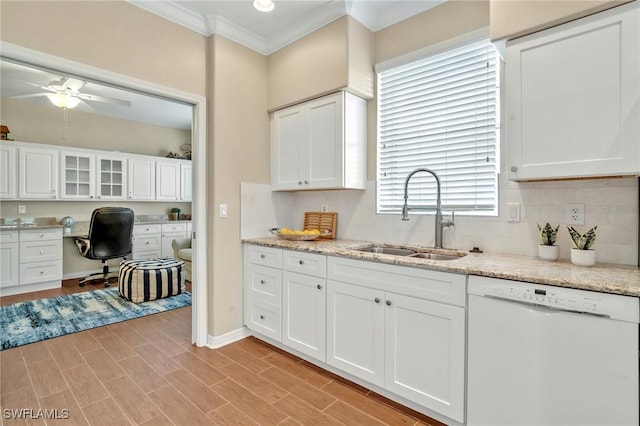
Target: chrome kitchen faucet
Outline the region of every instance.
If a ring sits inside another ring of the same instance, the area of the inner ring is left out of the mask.
[[[441,185],[440,180],[436,172],[426,168],[418,168],[409,173],[405,181],[404,188],[404,203],[402,209],[402,221],[409,221],[409,210],[431,210],[431,207],[422,207],[418,206],[408,207],[408,185],[411,178],[418,172],[426,172],[431,174],[435,178],[437,186],[437,199],[435,221],[435,248],[443,249],[442,240],[442,227],[452,227],[454,224],[454,211],[451,215],[451,220],[444,221],[442,218],[441,201]]]

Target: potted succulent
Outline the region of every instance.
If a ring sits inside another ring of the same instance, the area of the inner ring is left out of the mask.
[[[558,259],[559,255],[559,247],[555,244],[559,227],[559,225],[554,229],[548,222],[542,227],[538,224],[537,224],[540,235],[540,243],[538,247],[538,255],[541,259],[550,261],[554,261]]]
[[[174,220],[175,221],[179,220],[181,210],[178,208],[175,207],[170,210],[170,220]]]
[[[596,234],[597,226],[595,226],[591,229],[583,234],[580,234],[576,229],[571,226],[568,226],[568,231],[575,246],[571,251],[571,260],[573,264],[581,266],[591,266],[595,264],[595,251],[591,248],[596,240]]]

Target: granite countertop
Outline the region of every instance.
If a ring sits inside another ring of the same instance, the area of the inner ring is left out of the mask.
[[[14,219],[4,218],[0,219],[0,231],[22,230],[35,229],[62,228],[62,225],[53,217],[47,217],[45,218],[34,218]]]
[[[386,246],[384,244],[353,240],[339,240],[293,241],[280,239],[275,237],[243,239],[242,242],[271,247],[384,263],[448,272],[499,278],[565,287],[640,297],[640,269],[635,266],[599,263],[591,267],[580,267],[563,260],[551,262],[541,260],[536,257],[486,253],[469,253],[460,259],[452,260],[434,260],[357,251],[353,249],[368,245]],[[413,245],[402,245],[419,251],[434,250],[430,248]],[[446,254],[448,250],[436,250]]]

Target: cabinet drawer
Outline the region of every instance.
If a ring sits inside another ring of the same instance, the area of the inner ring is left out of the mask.
[[[19,238],[21,242],[31,241],[54,240],[62,238],[62,228],[49,228],[47,229],[43,229],[21,230]]]
[[[7,243],[17,243],[19,240],[19,233],[16,229],[16,231],[0,231],[0,244]]]
[[[328,264],[328,273],[329,279],[346,283],[354,284],[405,295],[460,306],[466,306],[466,275],[457,274],[430,270],[349,259],[334,257],[329,257]]]
[[[187,228],[187,224],[185,223],[173,223],[171,224],[162,224],[161,229],[163,233],[172,232],[186,232]]]
[[[327,257],[323,255],[302,252],[285,250],[283,253],[284,266],[284,270],[310,275],[322,278],[326,278],[326,261]]]
[[[157,233],[161,233],[161,224],[138,224],[133,226],[133,234],[135,235],[152,234]]]
[[[138,260],[146,260],[157,259],[162,257],[161,252],[160,250],[152,250],[148,251],[144,250],[146,251],[134,251],[133,254],[133,259]]]
[[[252,245],[247,245],[245,253],[247,258],[244,260],[250,263],[281,269],[282,267],[282,250],[280,249],[260,246]]]
[[[281,307],[259,300],[251,300],[247,307],[248,311],[245,315],[246,321],[246,326],[250,329],[262,334],[275,340],[280,341],[282,336],[281,327],[282,316]]]
[[[151,235],[135,236],[133,239],[133,250],[136,251],[146,250],[161,249],[161,235],[157,234],[155,235]]]
[[[247,269],[247,277],[245,277],[248,286],[244,289],[251,292],[251,298],[260,299],[272,303],[277,306],[281,306],[282,282],[282,271],[278,269],[266,267],[258,265],[249,265]]]
[[[19,280],[20,284],[29,284],[47,281],[58,280],[62,280],[62,263],[59,259],[54,261],[40,262],[35,262],[23,264],[20,265],[20,278]]]
[[[24,263],[62,259],[62,240],[56,241],[44,241],[22,242],[20,244],[20,263]]]

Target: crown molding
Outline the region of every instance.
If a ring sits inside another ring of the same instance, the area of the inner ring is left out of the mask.
[[[382,29],[443,3],[448,0],[428,0],[403,2],[402,6],[391,4],[375,8],[363,1],[345,0],[334,0],[318,8],[314,13],[290,26],[285,27],[279,34],[267,39],[229,20],[217,15],[211,15],[203,16],[188,9],[173,0],[150,1],[146,0],[126,0],[131,4],[206,36],[214,34],[221,35],[262,54],[268,55],[286,46],[343,16],[349,15],[374,32]]]

